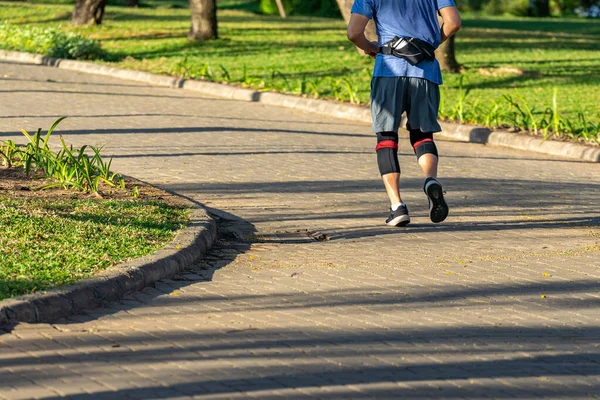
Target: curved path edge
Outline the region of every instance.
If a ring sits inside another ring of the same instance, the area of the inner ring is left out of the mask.
[[[33,323],[42,322],[53,322],[60,318],[78,313],[83,310],[103,306],[141,289],[159,280],[172,277],[182,272],[185,268],[199,259],[212,247],[217,235],[217,228],[215,220],[211,218],[205,209],[189,202],[191,209],[190,222],[188,226],[177,234],[175,238],[163,248],[152,254],[110,267],[93,277],[81,280],[73,284],[46,291],[0,301],[0,326],[9,327],[21,322]]]
[[[86,62],[53,58],[41,55],[22,52],[0,50],[0,60],[20,62],[57,67],[63,69],[110,76],[165,87],[186,89],[219,97],[298,109],[319,114],[350,120],[371,123],[370,109],[357,106],[270,92],[263,92],[217,83],[191,80],[139,71],[129,70]],[[548,140],[475,126],[446,122],[441,122],[442,130],[438,135],[447,138],[467,142],[493,145],[558,156],[590,162],[600,162],[600,147],[593,147],[577,143]]]
[[[218,83],[183,79],[177,77],[154,74],[141,71],[129,70],[86,62],[48,57],[38,54],[13,51],[0,50],[0,60],[58,67],[63,69],[108,76],[166,87],[186,89],[219,97],[298,109],[314,113],[350,120],[371,123],[371,114],[369,109],[357,106],[270,92],[262,92]],[[460,141],[493,145],[546,154],[595,163],[600,162],[600,147],[593,147],[577,143],[548,140],[475,126],[446,122],[441,122],[442,130],[438,136]]]

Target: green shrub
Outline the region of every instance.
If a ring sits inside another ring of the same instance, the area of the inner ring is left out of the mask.
[[[483,12],[490,15],[501,15],[508,14],[516,16],[524,16],[528,15],[529,0],[491,0],[482,8]]]
[[[283,4],[287,14],[290,15],[303,15],[329,17],[339,18],[341,16],[336,0],[283,0]],[[260,0],[259,10],[263,13],[269,15],[275,15],[279,13],[275,0]]]
[[[560,15],[568,15],[573,14],[574,10],[581,4],[581,0],[554,0],[550,2],[552,11]]]
[[[489,0],[456,0],[457,7],[462,11],[481,11],[482,9],[486,4]]]
[[[39,173],[38,177],[50,178],[56,181],[42,187],[43,189],[61,186],[65,189],[73,188],[88,192],[98,193],[100,183],[102,182],[110,186],[120,186],[124,188],[125,183],[123,177],[117,173],[112,173],[110,169],[112,160],[105,161],[100,153],[102,149],[92,146],[88,147],[95,153],[91,156],[86,153],[88,146],[84,146],[75,151],[72,146],[67,146],[62,137],[59,138],[63,149],[56,153],[49,148],[48,142],[53,132],[60,122],[67,117],[63,117],[58,119],[43,137],[41,127],[33,136],[23,129],[22,132],[30,142],[22,149],[13,150],[13,144],[7,142],[3,155],[7,162],[13,158],[17,158],[17,164],[23,167],[27,176]]]
[[[528,0],[456,0],[456,4],[461,11],[466,11],[483,12],[484,14],[499,15],[508,14],[520,16],[527,15]],[[573,14],[574,10],[581,4],[581,0],[550,0],[550,7],[553,14],[558,15],[568,15]]]
[[[51,57],[74,59],[91,59],[100,58],[103,53],[99,42],[95,40],[84,37],[78,34],[61,32],[60,28],[46,28],[14,25],[4,22],[0,24],[0,47],[7,49],[38,53]]]

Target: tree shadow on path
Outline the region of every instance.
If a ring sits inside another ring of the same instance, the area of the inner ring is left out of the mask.
[[[219,238],[203,262],[173,279],[160,281],[120,302],[59,322],[66,326],[105,318],[113,314],[132,311],[125,325],[154,314],[157,324],[164,323],[154,310],[161,306],[180,322],[171,329],[146,332],[135,330],[112,334],[108,325],[97,338],[82,341],[75,335],[64,335],[53,345],[70,350],[59,353],[47,352],[35,358],[23,353],[3,357],[2,364],[9,369],[31,366],[27,377],[42,383],[71,377],[70,368],[77,368],[81,376],[94,376],[95,369],[118,365],[134,371],[150,367],[168,369],[175,365],[187,378],[161,385],[150,379],[143,386],[91,393],[69,393],[69,399],[94,400],[100,398],[143,398],[166,399],[184,395],[221,395],[229,398],[253,395],[267,399],[266,391],[274,390],[293,395],[317,388],[332,399],[361,398],[445,399],[452,398],[574,398],[590,396],[600,390],[600,353],[596,350],[600,327],[588,324],[577,327],[570,321],[565,326],[504,325],[459,324],[455,326],[413,324],[410,320],[382,329],[356,322],[340,330],[308,323],[277,326],[222,329],[202,325],[203,318],[215,313],[245,316],[259,311],[271,321],[285,320],[299,313],[312,312],[340,313],[350,318],[368,311],[378,315],[391,312],[405,317],[412,311],[421,313],[450,308],[464,312],[484,301],[499,307],[521,306],[525,298],[548,294],[543,307],[549,312],[585,309],[590,316],[599,306],[589,294],[598,292],[600,285],[596,280],[581,280],[528,283],[438,285],[425,291],[393,284],[386,289],[365,283],[362,287],[307,291],[291,290],[264,294],[242,289],[229,293],[190,291],[184,296],[169,296],[175,291],[194,285],[209,285],[216,271],[229,265],[251,248],[255,228],[251,223],[224,211],[208,209],[219,225]],[[39,364],[70,366],[55,369],[51,376],[37,371],[34,367]],[[35,346],[36,338],[21,338],[19,346]],[[555,386],[552,379],[568,379],[570,384]],[[0,378],[9,382],[8,372],[0,372]],[[536,385],[543,378],[547,384]]]
[[[81,341],[75,337],[61,337],[59,342],[68,349],[76,347],[80,352],[66,351],[59,354],[49,352],[33,359],[24,354],[3,358],[3,366],[10,368],[56,364],[79,367],[79,374],[93,374],[94,366],[120,365],[132,370],[140,368],[178,365],[187,378],[176,383],[158,385],[150,379],[144,387],[120,389],[116,392],[72,393],[70,399],[89,400],[113,396],[139,398],[169,399],[179,395],[208,395],[243,396],[271,390],[290,391],[314,388],[325,389],[328,398],[349,398],[348,386],[360,387],[350,398],[408,398],[413,399],[484,398],[558,398],[571,399],[590,396],[600,391],[600,354],[596,349],[599,326],[503,326],[498,323],[494,326],[416,326],[407,320],[405,324],[384,330],[373,328],[354,329],[351,325],[343,330],[304,325],[286,328],[209,329],[156,331],[148,335],[137,331],[114,335],[105,329],[101,340]],[[425,293],[409,296],[396,293],[374,293],[367,287],[357,290],[347,289],[323,295],[296,292],[263,296],[218,294],[212,298],[187,298],[147,299],[145,307],[165,306],[172,311],[193,302],[206,302],[206,309],[214,312],[227,303],[226,313],[244,313],[260,311],[273,320],[317,307],[332,311],[342,306],[346,315],[375,306],[380,314],[384,305],[402,312],[409,306],[420,312],[439,303],[450,305],[457,299],[473,299],[500,296],[507,299],[509,308],[515,297],[543,291],[556,295],[578,295],[598,291],[598,281],[578,281],[528,285],[487,285],[470,288],[440,287],[438,296]],[[40,383],[50,379],[69,379],[70,368],[57,368],[52,376],[40,375],[32,368],[30,377]],[[202,320],[203,315],[191,311],[178,317],[190,323]],[[22,339],[21,346],[36,345],[33,339]],[[561,310],[568,305],[557,303],[554,307]],[[589,303],[588,307],[598,308],[598,304]]]
[[[588,182],[584,184],[565,182],[551,182],[532,179],[444,178],[443,182],[451,208],[450,216],[444,224],[411,224],[401,229],[391,229],[379,224],[348,227],[348,223],[338,228],[327,228],[328,237],[333,240],[352,239],[384,235],[400,235],[409,233],[472,232],[495,231],[522,231],[534,229],[563,229],[600,226],[600,213],[597,208],[597,199],[600,194],[600,183]],[[346,205],[352,205],[352,210],[344,211],[328,208],[318,208],[307,212],[299,209],[295,213],[286,208],[274,209],[267,215],[258,215],[252,218],[252,223],[273,221],[292,222],[313,220],[317,226],[325,221],[359,220],[366,218],[381,218],[385,210],[372,211],[372,202],[361,202],[362,195],[382,191],[379,180],[330,180],[314,181],[214,183],[193,184],[177,183],[164,185],[169,190],[188,193],[201,198],[216,192],[225,198],[260,196],[270,194],[296,197],[301,196],[306,201],[311,195],[336,194],[347,194]],[[422,179],[403,179],[402,184],[404,191],[421,191]],[[475,218],[485,218],[478,222]],[[353,201],[353,196],[359,197]]]

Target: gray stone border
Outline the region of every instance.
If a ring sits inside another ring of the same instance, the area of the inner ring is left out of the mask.
[[[210,217],[205,209],[188,202],[191,208],[190,224],[183,230],[164,248],[150,255],[108,268],[96,276],[79,281],[74,284],[47,291],[0,301],[0,327],[11,327],[20,322],[34,323],[55,321],[60,318],[79,313],[81,310],[96,308],[122,298],[126,295],[140,290],[156,281],[174,276],[182,272],[184,268],[202,257],[211,247],[217,236],[216,222]]]
[[[0,60],[58,67],[62,69],[109,76],[164,87],[186,89],[219,97],[298,109],[318,114],[350,120],[371,123],[370,109],[362,107],[322,100],[269,92],[262,92],[218,83],[190,80],[174,77],[112,67],[86,62],[53,58],[30,53],[0,50]],[[541,139],[529,136],[500,131],[474,126],[444,122],[441,123],[443,131],[437,134],[442,137],[467,142],[494,145],[552,155],[589,162],[600,162],[600,148],[575,143]]]
[[[487,128],[444,122],[440,122],[443,130],[441,135],[447,138],[465,142],[487,144],[540,153],[552,155],[594,163],[600,162],[600,147],[595,147],[569,142],[565,142],[553,140],[545,140],[530,136],[502,131],[495,131]]]

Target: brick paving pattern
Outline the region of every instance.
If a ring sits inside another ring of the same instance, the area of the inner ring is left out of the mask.
[[[239,398],[404,399],[587,399],[600,397],[600,166],[505,149],[437,140],[442,156],[441,176],[452,211],[447,223],[435,226],[428,221],[422,179],[407,139],[401,143],[404,197],[414,222],[406,228],[392,229],[383,225],[388,204],[378,176],[369,126],[256,104],[208,98],[200,94],[41,67],[0,63],[0,140],[19,139],[19,129],[48,128],[58,116],[69,115],[58,130],[69,144],[105,145],[105,154],[115,154],[114,169],[183,195],[209,207],[221,225],[220,239],[207,258],[183,275],[161,282],[107,308],[99,309],[52,324],[20,325],[10,332],[0,333],[0,399],[235,399]]]

